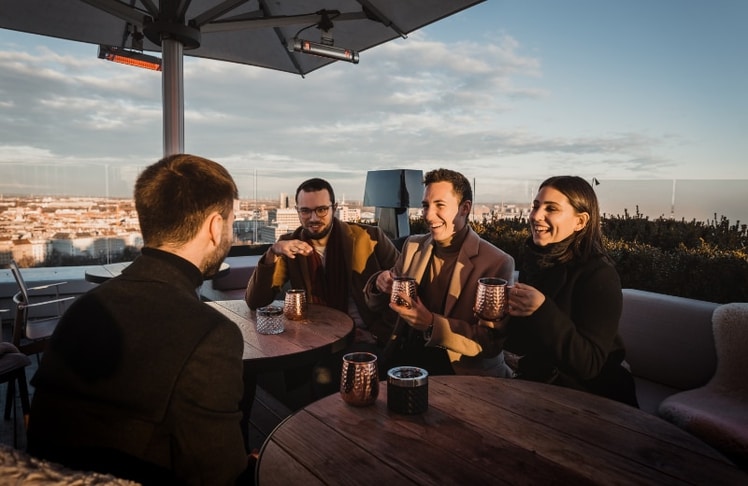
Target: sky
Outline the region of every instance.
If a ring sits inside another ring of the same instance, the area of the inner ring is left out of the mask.
[[[281,192],[293,193],[303,179],[320,175],[332,182],[339,199],[362,200],[367,171],[379,169],[431,169],[443,167],[459,170],[475,183],[475,201],[525,201],[540,181],[551,175],[572,174],[611,185],[622,181],[683,180],[748,181],[748,2],[741,0],[489,0],[396,40],[361,52],[359,65],[336,62],[304,77],[250,66],[185,57],[184,67],[185,107],[185,151],[219,161],[233,173],[243,198],[269,198]],[[96,46],[0,29],[0,194],[25,193],[130,196],[136,174],[163,154],[161,74],[98,60]],[[741,205],[748,207],[743,191],[738,191]],[[638,201],[624,200],[630,212]]]

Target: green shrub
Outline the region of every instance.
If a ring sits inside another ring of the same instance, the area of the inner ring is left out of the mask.
[[[748,225],[737,223],[732,225],[726,217],[722,216],[718,221],[715,214],[714,221],[704,222],[667,219],[662,217],[652,221],[637,213],[633,218],[626,213],[621,217],[611,217],[603,218],[602,226],[604,234],[611,239],[650,244],[664,250],[673,250],[681,246],[689,248],[698,248],[705,242],[723,250],[745,250],[748,246]]]
[[[745,224],[731,224],[724,216],[717,222],[716,214],[714,222],[678,221],[662,218],[650,220],[637,214],[634,218],[625,213],[623,217],[604,217],[602,223],[606,249],[614,260],[624,288],[632,288],[720,303],[737,302],[748,302],[748,229]],[[522,268],[525,242],[530,235],[528,222],[519,218],[504,220],[492,220],[472,223],[473,228],[485,239],[513,256],[518,268]],[[411,233],[425,233],[428,228],[421,217],[411,222]]]

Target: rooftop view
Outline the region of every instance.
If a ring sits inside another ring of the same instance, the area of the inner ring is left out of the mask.
[[[188,56],[184,60],[184,150],[220,161],[235,175],[244,199],[271,199],[308,177],[321,176],[335,182],[337,192],[360,200],[367,170],[394,168],[427,170],[439,167],[454,168],[477,180],[478,201],[525,201],[526,188],[551,175],[568,173],[602,181],[601,190],[612,181],[748,180],[746,128],[748,65],[735,60],[748,58],[748,33],[743,25],[748,4],[740,0],[653,2],[644,0],[604,3],[589,0],[545,1],[528,2],[489,1],[478,4],[409,34],[360,53],[360,63],[335,62],[303,77],[285,72]],[[0,173],[0,194],[75,195],[129,197],[136,173],[163,154],[162,73],[101,60],[96,45],[0,29]],[[629,211],[643,201],[627,201]],[[662,212],[669,212],[669,196]]]
[[[744,0],[533,0],[28,0],[0,3],[0,391],[5,406],[0,428],[0,483],[34,481],[136,484],[520,484],[748,484],[748,392],[745,379],[748,331],[748,3]]]

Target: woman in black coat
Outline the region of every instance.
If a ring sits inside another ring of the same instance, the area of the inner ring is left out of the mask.
[[[530,214],[531,233],[519,279],[509,293],[507,335],[504,347],[506,358],[518,378],[545,382],[583,390],[637,406],[633,377],[622,363],[626,353],[617,329],[622,307],[621,280],[603,247],[599,206],[593,188],[583,178],[572,176],[550,177],[541,184]]]

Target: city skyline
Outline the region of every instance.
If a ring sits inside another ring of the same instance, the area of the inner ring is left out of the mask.
[[[601,2],[590,0],[510,2],[488,1],[444,19],[399,40],[362,52],[359,65],[337,63],[301,78],[264,69],[192,58],[185,59],[185,150],[214,159],[230,169],[245,195],[252,198],[252,179],[256,172],[266,193],[291,192],[299,181],[314,175],[330,179],[339,194],[360,199],[367,169],[413,169],[454,168],[477,182],[477,198],[514,197],[509,186],[532,186],[549,175],[571,173],[611,185],[613,181],[748,180],[746,128],[748,124],[748,65],[738,60],[748,58],[747,3],[739,0],[684,0]],[[25,192],[128,196],[137,173],[160,157],[162,151],[160,74],[97,60],[95,46],[0,30],[0,193]],[[632,211],[638,200],[623,201]]]
[[[601,211],[605,217],[623,216],[626,212],[631,216],[639,214],[650,219],[665,218],[689,221],[719,221],[723,216],[733,223],[748,224],[748,180],[635,180],[625,181],[594,178],[593,185],[599,200]],[[490,191],[488,196],[475,186],[474,205],[498,206],[503,205],[518,205],[528,209],[540,180],[515,184],[514,190],[507,193],[506,197],[494,197]],[[272,195],[245,196],[240,189],[240,200],[248,204],[255,203],[282,206],[280,198],[287,197],[293,207],[294,187]],[[363,186],[357,196],[336,192],[338,202],[363,208]],[[38,198],[107,198],[102,196],[61,195],[34,195]],[[0,193],[0,200],[32,197],[28,195]],[[420,196],[411,197],[411,209],[420,207]],[[113,199],[131,200],[131,196],[109,196]]]

